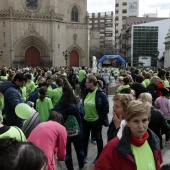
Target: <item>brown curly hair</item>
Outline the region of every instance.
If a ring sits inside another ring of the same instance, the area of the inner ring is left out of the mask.
[[[133,100],[135,100],[134,96],[130,94],[123,94],[119,93],[117,94],[113,97],[113,101],[118,101],[116,100],[120,101],[121,104],[124,110],[125,111],[129,102]]]

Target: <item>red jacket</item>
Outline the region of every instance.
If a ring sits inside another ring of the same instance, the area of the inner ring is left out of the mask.
[[[161,82],[156,86],[158,87],[158,92],[157,90],[158,96],[158,97],[162,96],[162,93],[159,89],[160,88],[165,88],[165,86],[163,82]]]
[[[130,141],[130,131],[128,127],[125,127],[122,138],[119,141],[118,137],[116,137],[109,142],[107,144],[104,148],[97,161],[95,165],[95,166],[94,170],[135,170],[137,169],[132,151],[131,152]],[[160,165],[162,162],[162,156],[160,148],[159,141],[158,137],[150,130],[148,129],[149,136],[148,141],[149,144],[154,155],[156,167],[156,170],[160,170]]]

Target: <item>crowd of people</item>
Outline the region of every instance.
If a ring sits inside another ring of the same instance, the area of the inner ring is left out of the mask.
[[[163,161],[161,151],[163,147],[170,144],[170,102],[169,98],[170,92],[169,75],[167,70],[160,69],[154,70],[149,68],[139,69],[133,67],[128,69],[119,68],[100,68],[94,73],[91,68],[87,68],[83,66],[80,68],[71,68],[67,67],[53,68],[28,67],[24,68],[12,68],[2,67],[0,74],[0,161],[0,169],[5,170],[22,170],[24,165],[29,169],[34,170],[56,170],[56,162],[60,161],[64,161],[68,170],[74,170],[72,155],[72,143],[76,152],[79,169],[82,170],[88,161],[88,146],[90,138],[96,144],[97,150],[97,154],[93,161],[95,170],[104,170],[108,169],[123,170],[158,170],[168,168],[169,164],[161,167]],[[109,83],[113,77],[117,88],[113,95],[113,117],[110,123],[108,118],[109,108],[108,94],[110,94],[109,89]],[[26,103],[32,110],[29,118],[25,120],[16,114],[16,107],[21,103]],[[102,131],[103,126],[108,127],[107,136],[107,144],[104,146],[103,142]],[[81,87],[79,95],[76,86]],[[162,136],[164,133],[166,137],[164,142]],[[32,167],[28,166],[30,162]],[[11,159],[15,157],[15,161]]]

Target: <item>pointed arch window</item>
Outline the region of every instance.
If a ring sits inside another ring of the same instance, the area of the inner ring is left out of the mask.
[[[78,22],[78,11],[76,7],[74,6],[71,13],[71,21],[76,22]]]

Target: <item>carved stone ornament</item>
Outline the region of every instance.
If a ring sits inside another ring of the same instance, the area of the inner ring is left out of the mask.
[[[46,20],[55,21],[63,21],[64,19],[64,15],[62,14],[52,12],[52,11],[48,13],[32,13],[25,11],[18,11],[18,10],[16,11],[11,8],[4,10],[0,10],[0,18],[7,19],[30,19],[39,20],[43,20],[48,21]]]
[[[36,33],[35,26],[33,22],[30,22],[28,26],[28,30],[30,34],[35,34]]]
[[[75,34],[73,35],[74,43],[76,43],[77,35],[78,34]]]

